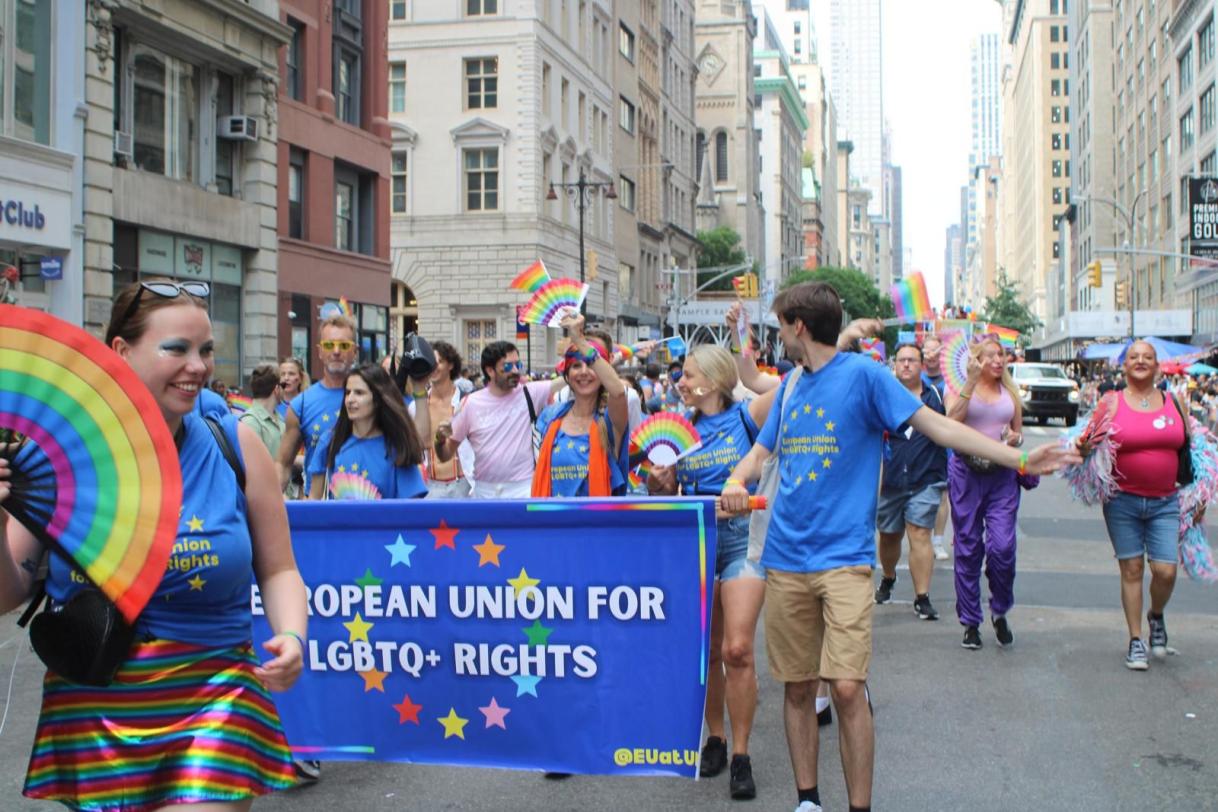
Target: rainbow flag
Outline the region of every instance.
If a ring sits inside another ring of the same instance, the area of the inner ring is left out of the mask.
[[[1017,330],[991,323],[986,325],[985,333],[995,335],[1003,346],[1009,348],[1015,348],[1021,335]]]
[[[890,293],[897,316],[905,323],[933,320],[934,316],[924,278],[920,272],[913,272],[892,286]]]
[[[886,363],[886,348],[884,342],[878,338],[861,338],[859,343],[862,354],[866,355],[876,361],[882,363]]]
[[[543,262],[539,259],[519,273],[509,284],[510,288],[532,293],[537,291],[543,285],[552,280]]]
[[[252,405],[252,398],[238,393],[237,394],[229,393],[226,399],[231,411],[237,414],[242,414],[247,411]]]

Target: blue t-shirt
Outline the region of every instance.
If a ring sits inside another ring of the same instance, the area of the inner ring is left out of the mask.
[[[348,437],[336,456],[331,473],[353,473],[361,476],[374,486],[380,498],[388,499],[424,498],[428,493],[419,465],[396,466],[387,449],[382,435],[366,438]],[[308,469],[309,479],[318,474],[325,475],[332,431],[327,431],[311,459]]]
[[[930,386],[936,388],[941,398],[945,393],[945,378],[941,375],[933,378],[924,371],[921,375],[921,379],[924,386]]]
[[[882,488],[883,492],[919,491],[935,483],[945,482],[947,478],[947,454],[945,449],[937,445],[929,438],[915,430],[907,423],[899,427],[898,431],[888,435],[888,452],[884,461]],[[921,389],[921,403],[939,414],[945,414],[945,405],[935,386],[923,385]]]
[[[748,453],[761,430],[749,414],[749,401],[739,401],[720,413],[713,415],[701,415],[694,425],[701,438],[701,447],[677,462],[677,477],[685,495],[706,494],[718,495],[735,466]],[[750,486],[751,493],[756,486]]]
[[[856,353],[838,353],[819,372],[802,372],[783,412],[783,401],[790,377],[784,379],[757,443],[780,452],[780,478],[761,562],[764,567],[793,572],[814,572],[856,565],[874,565],[876,501],[885,430],[893,433],[923,405],[884,366]]]
[[[218,416],[224,416],[232,412],[225,398],[210,389],[201,388],[196,401],[196,411],[200,416],[211,414]]]
[[[136,623],[137,634],[186,643],[213,646],[236,646],[251,639],[250,589],[252,574],[251,539],[246,519],[246,499],[237,482],[237,478],[203,418],[192,412],[183,418],[184,434],[179,456],[183,482],[183,502],[175,542],[162,580]],[[55,601],[64,602],[86,581],[58,555],[50,555],[47,592]],[[235,453],[244,466],[237,436],[237,419],[228,413],[220,418]]]
[[[286,420],[286,414],[288,406],[288,402],[281,400],[277,406],[276,411],[280,418]]]
[[[588,435],[568,435],[560,428],[556,436],[551,457],[551,495],[555,497],[588,497],[588,458],[590,447]],[[625,493],[626,480],[624,472],[628,470],[628,442],[624,437],[616,459],[610,451],[609,466],[611,493],[616,496]],[[544,439],[554,420],[562,420],[574,405],[573,399],[547,406],[538,417],[536,428],[537,436]],[[612,424],[605,410],[596,417],[607,429],[608,443],[613,443]],[[591,430],[600,430],[594,425]]]
[[[289,405],[298,418],[304,451],[305,469],[310,470],[314,451],[322,437],[332,428],[340,413],[345,393],[345,387],[330,388],[318,383],[293,398]],[[309,482],[306,476],[303,490],[308,494]]]

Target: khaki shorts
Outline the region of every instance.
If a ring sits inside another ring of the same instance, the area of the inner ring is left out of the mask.
[[[801,682],[822,678],[866,681],[872,650],[873,568],[864,564],[819,572],[799,573],[770,569],[767,573],[765,600],[766,647],[772,675],[782,683]]]

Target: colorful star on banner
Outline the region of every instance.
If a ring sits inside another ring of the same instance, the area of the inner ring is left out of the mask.
[[[536,619],[531,627],[526,627],[522,630],[528,638],[528,646],[543,646],[547,645],[549,637],[554,630],[541,624],[540,619]]]
[[[515,675],[510,678],[516,683],[517,689],[517,697],[528,694],[538,698],[537,689],[537,685],[541,678],[540,676],[532,675]]]
[[[513,587],[514,595],[518,595],[523,591],[531,587],[535,588],[540,584],[540,580],[528,576],[526,569],[522,567],[518,576],[512,579],[508,579],[507,583]]]
[[[455,708],[450,707],[450,711],[448,715],[437,719],[438,722],[443,725],[445,731],[444,736],[445,739],[455,736],[464,740],[464,727],[467,723],[469,719],[464,719],[457,715]]]
[[[484,542],[479,545],[475,545],[472,549],[478,552],[479,556],[479,567],[489,564],[494,564],[496,567],[500,566],[499,555],[505,548],[505,545],[498,544],[494,542],[490,534],[488,533]]]
[[[511,712],[509,708],[503,707],[498,705],[495,697],[492,697],[488,706],[478,708],[484,715],[486,722],[485,727],[489,728],[493,726],[497,726],[506,731],[505,719],[506,715]]]
[[[368,641],[367,633],[374,625],[363,620],[358,612],[357,612],[353,620],[342,624],[349,632],[349,642],[354,642],[358,640]]]
[[[357,672],[364,679],[364,692],[366,693],[372,690],[377,690],[384,694],[384,680],[388,676],[388,672],[380,671],[374,668],[368,671]]]
[[[394,544],[390,545],[385,545],[385,549],[391,554],[391,567],[403,562],[407,567],[411,567],[410,555],[416,549],[415,545],[410,545],[405,543],[400,533],[396,539]]]
[[[373,586],[378,586],[382,584],[384,580],[375,576],[369,566],[365,572],[355,583],[363,588],[367,588]]]
[[[449,528],[445,520],[442,519],[437,528],[433,528],[429,531],[435,539],[435,544],[434,549],[439,549],[445,547],[455,550],[455,537],[459,530]]]
[[[399,724],[403,724],[408,721],[418,725],[420,724],[418,716],[423,706],[414,703],[410,698],[409,694],[405,694],[401,703],[393,705],[394,709],[398,711],[399,715]]]

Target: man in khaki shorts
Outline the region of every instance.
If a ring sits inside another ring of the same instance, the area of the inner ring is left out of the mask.
[[[786,378],[756,444],[734,469],[721,494],[722,509],[733,513],[747,509],[746,483],[759,477],[764,460],[778,454],[779,480],[761,562],[767,570],[765,624],[770,672],[784,684],[784,719],[798,796],[796,812],[821,811],[817,782],[818,738],[814,701],[820,678],[829,682],[840,725],[842,762],[851,812],[870,811],[874,753],[874,730],[865,690],[872,649],[872,575],[875,559],[876,502],[884,431],[894,432],[906,422],[936,443],[1032,473],[1054,470],[1065,461],[1078,461],[1076,452],[1044,445],[1027,456],[928,409],[882,365],[858,354],[836,352],[842,309],[837,293],[822,281],[795,285],[781,292],[772,304],[789,357],[805,367],[797,379]]]

